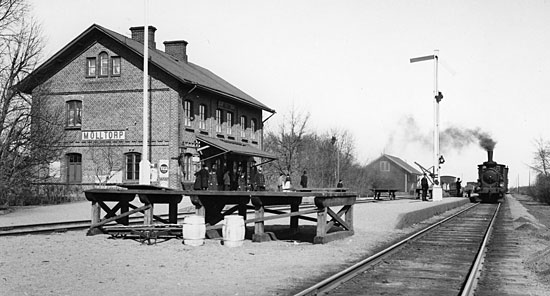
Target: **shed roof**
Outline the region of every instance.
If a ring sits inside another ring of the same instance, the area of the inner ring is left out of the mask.
[[[192,63],[178,60],[170,55],[158,49],[149,48],[150,64],[157,67],[182,83],[197,86],[198,88],[224,96],[231,100],[252,106],[273,113],[276,112],[215,74],[207,69]],[[58,71],[60,64],[72,59],[66,57],[74,55],[74,52],[83,50],[84,44],[88,44],[91,39],[98,40],[100,35],[108,38],[127,48],[139,56],[143,57],[143,43],[130,38],[96,24],[94,24],[86,30],[41,65],[23,80],[19,83],[18,88],[25,93],[30,93],[33,89],[52,75],[51,71]]]
[[[371,164],[376,162],[380,160],[381,158],[385,158],[391,161],[409,173],[412,174],[422,175],[422,173],[406,162],[399,158],[398,157],[386,154],[382,154],[380,157],[371,162]]]

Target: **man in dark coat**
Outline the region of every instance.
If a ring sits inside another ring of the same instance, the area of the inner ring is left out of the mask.
[[[422,195],[422,199],[423,201],[427,201],[428,187],[429,189],[428,181],[426,175],[427,174],[424,174],[421,180]]]
[[[456,196],[458,197],[462,197],[461,190],[461,181],[459,177],[456,182]]]
[[[300,184],[303,188],[307,188],[308,184],[308,180],[307,173],[304,169],[302,176],[301,177]]]
[[[260,167],[258,167],[255,176],[254,189],[257,191],[265,191],[265,177],[263,173],[262,172],[262,168]]]
[[[199,190],[208,190],[209,182],[209,178],[210,176],[207,165],[203,163],[201,171],[200,169],[195,175],[196,177],[196,185],[198,185]]]

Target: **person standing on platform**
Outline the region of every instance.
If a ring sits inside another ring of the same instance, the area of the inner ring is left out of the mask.
[[[208,186],[210,190],[216,190],[218,186],[217,177],[217,167],[215,163],[213,165],[212,163],[212,168],[210,172],[209,173],[209,180],[208,182],[209,186]]]
[[[200,179],[200,186],[201,190],[208,190],[209,182],[209,178],[210,176],[207,165],[203,163],[201,171],[199,169],[198,176]]]
[[[461,181],[459,177],[456,182],[456,196],[458,197],[462,197],[461,190]]]
[[[343,180],[342,182],[341,178],[337,184],[337,188],[343,188]]]
[[[427,174],[424,174],[421,180],[422,196],[422,201],[427,201],[428,187],[429,189],[428,181],[426,175]]]
[[[308,186],[308,180],[307,173],[304,169],[302,176],[301,177],[300,184],[302,187],[303,188],[307,188]]]
[[[255,191],[265,191],[265,177],[263,173],[262,172],[262,168],[260,167],[257,168],[257,172],[255,175],[254,187]]]
[[[282,191],[286,178],[284,174],[282,173],[280,173],[280,175],[278,179],[278,185],[277,183],[278,191]]]
[[[283,191],[290,191],[290,190],[292,187],[291,183],[291,179],[290,174],[287,174],[283,185]]]
[[[231,182],[230,172],[229,169],[226,168],[226,169],[223,175],[223,190],[228,191],[230,190]]]

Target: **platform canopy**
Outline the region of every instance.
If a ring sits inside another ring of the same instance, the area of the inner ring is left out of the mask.
[[[197,135],[197,139],[201,144],[200,150],[205,150],[209,149],[214,148],[222,152],[213,156],[216,156],[228,153],[252,157],[259,157],[274,160],[278,158],[274,154],[261,150],[246,143],[242,143],[235,141],[230,140],[213,138],[200,135]]]

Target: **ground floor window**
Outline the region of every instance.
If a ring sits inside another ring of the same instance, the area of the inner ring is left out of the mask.
[[[183,175],[182,177],[183,181],[190,181],[194,180],[194,175],[192,169],[193,169],[192,162],[192,155],[190,154],[185,154],[181,157],[180,162],[180,164]]]
[[[139,166],[141,159],[141,154],[139,153],[127,153],[126,156],[126,179],[129,180],[134,180],[138,181],[139,179]]]
[[[69,153],[71,154],[67,154],[67,182],[70,183],[81,183],[82,181],[82,158],[81,154],[73,153]]]

